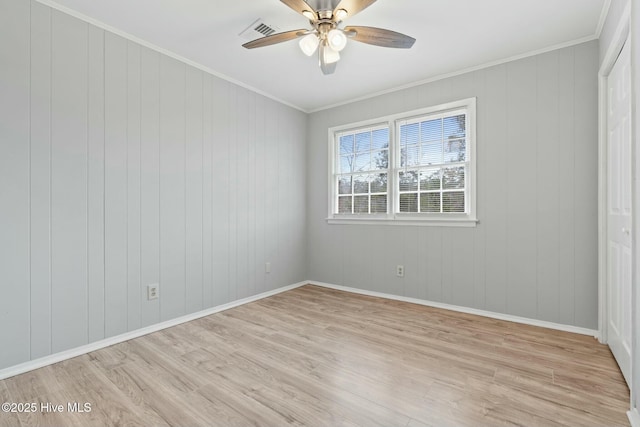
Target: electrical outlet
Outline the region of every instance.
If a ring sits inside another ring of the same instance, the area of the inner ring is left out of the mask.
[[[147,294],[148,300],[152,300],[157,299],[159,298],[159,294],[158,289],[159,291],[159,285],[157,284],[151,284],[147,286]]]
[[[270,273],[271,271],[271,264],[270,262],[266,262],[265,265],[265,273]]]
[[[396,273],[397,277],[404,277],[404,266],[402,265],[397,265],[396,269]]]

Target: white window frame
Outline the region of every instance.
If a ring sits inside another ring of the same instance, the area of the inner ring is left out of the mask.
[[[469,98],[411,111],[329,128],[328,133],[328,190],[328,215],[327,220],[328,224],[394,225],[475,227],[478,221],[476,214],[476,159],[477,155],[476,122],[476,98]],[[466,147],[468,159],[468,169],[465,179],[465,192],[467,213],[462,214],[448,213],[444,214],[428,213],[397,213],[399,201],[399,192],[397,188],[397,174],[401,170],[399,161],[400,151],[399,134],[400,122],[415,119],[423,116],[444,114],[457,110],[465,110],[467,118],[466,127],[467,142]],[[356,131],[363,128],[375,127],[387,125],[389,129],[389,165],[387,183],[387,196],[388,210],[387,214],[338,214],[334,213],[338,197],[335,181],[336,169],[338,164],[337,141],[337,135],[349,131]]]

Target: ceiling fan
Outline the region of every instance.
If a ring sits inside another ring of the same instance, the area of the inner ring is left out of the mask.
[[[380,28],[360,26],[348,26],[340,29],[340,24],[346,19],[353,16],[377,1],[375,0],[280,0],[285,4],[308,19],[313,29],[301,29],[274,34],[243,44],[245,48],[250,49],[267,46],[295,39],[301,38],[299,43],[301,50],[308,56],[312,56],[318,49],[319,63],[322,71],[325,75],[334,73],[340,57],[340,53],[346,45],[348,37],[360,42],[378,46],[394,48],[411,48],[416,40],[412,37],[396,32]],[[317,4],[316,8],[311,7],[307,1],[312,1]]]

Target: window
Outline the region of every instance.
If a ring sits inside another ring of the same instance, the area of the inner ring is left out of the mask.
[[[356,214],[387,213],[387,188],[389,161],[389,129],[385,126],[338,133],[336,137],[338,144],[339,158],[336,177],[338,191],[337,214]]]
[[[421,225],[447,225],[474,226],[476,222],[475,213],[475,98],[465,100],[407,113],[330,129],[330,202],[329,223],[382,223]]]

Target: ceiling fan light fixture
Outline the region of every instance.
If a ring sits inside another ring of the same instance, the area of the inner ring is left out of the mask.
[[[319,40],[316,34],[308,34],[299,41],[299,45],[303,53],[308,56],[312,56],[318,47],[319,43]]]
[[[335,12],[334,17],[337,22],[338,22],[342,21],[348,17],[348,13],[347,10],[343,9],[339,9]]]
[[[321,54],[323,55],[324,63],[326,64],[330,64],[338,62],[340,60],[340,56],[339,52],[333,49],[330,45],[326,45],[322,51]]]
[[[314,12],[308,10],[304,10],[303,12],[302,10],[302,15],[304,16],[311,21],[312,21],[316,20],[316,16]]]
[[[314,7],[309,4],[309,0],[279,0],[284,4],[309,20],[310,29],[300,29],[267,35],[243,44],[243,48],[250,49],[268,46],[297,39],[300,47],[305,55],[311,56],[316,53],[321,71],[325,75],[333,74],[341,57],[340,53],[345,48],[349,37],[356,42],[385,47],[407,49],[411,48],[416,40],[404,34],[382,28],[361,26],[348,26],[340,29],[342,21],[355,15],[377,1],[375,0],[313,0]]]
[[[329,31],[327,35],[327,39],[330,47],[335,51],[338,52],[342,51],[345,47],[347,42],[347,37],[342,31],[337,29],[332,29],[334,30]]]

